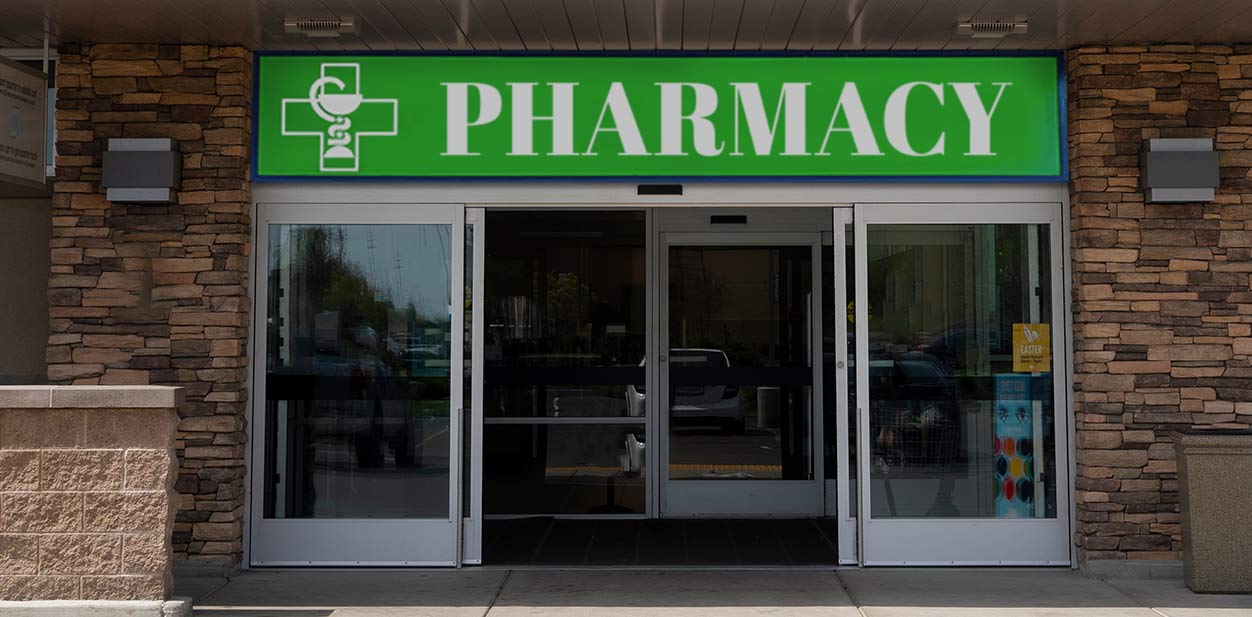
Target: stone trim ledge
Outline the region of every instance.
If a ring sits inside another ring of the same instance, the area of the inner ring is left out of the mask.
[[[0,617],[63,617],[67,615],[89,615],[93,617],[192,617],[192,601],[187,598],[175,598],[167,601],[69,601],[65,600],[17,602],[11,601],[0,601]]]
[[[182,388],[163,386],[76,386],[32,385],[28,386],[0,386],[0,409],[112,409],[177,408],[184,400]]]

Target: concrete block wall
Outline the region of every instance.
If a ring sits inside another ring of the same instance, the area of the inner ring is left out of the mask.
[[[59,48],[56,181],[53,187],[51,269],[48,292],[51,330],[47,346],[48,380],[58,384],[165,384],[183,386],[187,396],[179,411],[179,509],[172,539],[178,557],[213,560],[231,567],[240,560],[244,490],[246,346],[250,304],[247,294],[251,233],[249,168],[252,54],[243,48],[163,45],[69,45]],[[100,185],[101,159],[109,137],[169,137],[177,142],[183,156],[182,185],[174,205],[109,203]]]
[[[0,386],[0,600],[165,600],[172,585],[170,536],[174,520],[174,498],[176,407],[181,397],[176,388],[72,388],[40,386]]]
[[[1181,535],[1173,439],[1178,432],[1194,426],[1252,426],[1252,177],[1252,46],[1157,45],[1130,47],[1090,47],[1070,51],[1067,56],[1075,358],[1075,412],[1077,416],[1077,540],[1081,559],[1180,559]],[[1156,137],[1212,138],[1220,154],[1221,185],[1214,203],[1146,204],[1139,183],[1140,154],[1144,140]]]

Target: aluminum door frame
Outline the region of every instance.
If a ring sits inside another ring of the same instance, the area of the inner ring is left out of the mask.
[[[836,516],[838,533],[837,544],[838,557],[840,565],[855,565],[859,564],[858,527],[858,511],[852,507],[851,497],[854,490],[851,480],[851,467],[849,463],[849,443],[851,427],[849,421],[849,396],[850,386],[846,362],[849,356],[848,341],[848,321],[846,317],[846,308],[849,302],[846,258],[847,234],[854,222],[852,205],[833,206],[832,239],[832,270],[835,312],[835,380],[836,392],[830,394],[835,396],[836,417],[836,479],[826,478],[827,504],[825,514]],[[833,497],[833,509],[830,503]]]
[[[462,471],[462,477],[469,476],[469,512],[461,512],[460,544],[461,550],[460,565],[482,565],[482,537],[483,507],[482,495],[483,479],[485,337],[484,318],[485,303],[481,301],[485,285],[485,243],[486,225],[485,208],[464,208],[465,228],[472,231],[471,311],[471,351],[470,366],[471,376],[469,409],[464,412],[469,414],[469,469]],[[464,508],[465,500],[461,499],[459,507]],[[459,486],[465,487],[466,483],[462,481]],[[459,460],[465,460],[462,452]],[[461,372],[464,376],[464,366]]]
[[[451,344],[449,431],[449,516],[445,519],[285,519],[264,518],[266,424],[265,420],[267,339],[268,285],[254,283],[255,307],[253,318],[252,423],[247,457],[251,468],[248,552],[251,567],[302,566],[461,566],[462,468],[463,344]],[[450,225],[452,305],[464,306],[464,249],[465,211],[460,204],[337,204],[257,203],[254,277],[264,280],[269,271],[269,225],[384,225]],[[455,343],[463,340],[463,310],[453,310],[451,326]]]
[[[687,517],[820,517],[825,509],[824,483],[822,389],[822,243],[821,232],[745,232],[662,232],[658,234],[656,268],[658,311],[654,362],[657,387],[650,412],[655,418],[658,467],[656,473],[660,516],[676,518]],[[810,297],[810,348],[813,383],[810,394],[810,446],[813,475],[812,480],[670,480],[669,475],[669,325],[669,247],[674,246],[702,246],[810,246],[812,258],[812,287]]]
[[[942,203],[882,204],[858,203],[854,205],[856,295],[855,310],[858,437],[858,550],[862,565],[907,566],[951,565],[956,566],[1000,565],[1037,566],[1067,566],[1071,564],[1071,537],[1070,502],[1072,498],[1070,442],[1073,431],[1066,392],[1070,350],[1065,330],[1066,254],[1063,240],[1065,225],[1063,206],[1058,202],[1032,203],[964,204]],[[868,226],[895,224],[1049,224],[1052,305],[1053,343],[1052,359],[1056,474],[1056,517],[1043,519],[935,518],[904,518],[874,519],[870,516],[871,504],[869,413],[869,362],[867,238]]]

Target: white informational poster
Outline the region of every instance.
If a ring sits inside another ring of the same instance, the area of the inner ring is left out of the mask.
[[[0,58],[0,182],[10,182],[26,185],[44,185],[46,172],[45,144],[47,113],[46,104],[47,82],[43,73],[11,60]]]

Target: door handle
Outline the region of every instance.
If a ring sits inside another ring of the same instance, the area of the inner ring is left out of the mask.
[[[462,449],[465,443],[465,435],[461,435],[460,431],[464,428],[464,407],[457,407],[455,411],[456,432],[460,437],[460,443],[452,443],[450,437],[455,432],[449,429],[449,452],[455,452],[458,460],[455,466],[456,472],[454,477],[455,485],[454,489],[455,501],[452,507],[454,519],[455,539],[454,567],[458,569],[462,568],[464,556],[464,514],[463,510],[464,498],[464,475],[466,471],[463,467],[464,453]]]

